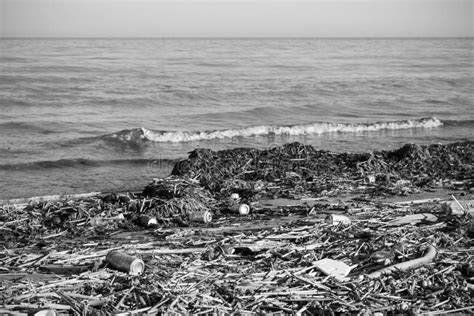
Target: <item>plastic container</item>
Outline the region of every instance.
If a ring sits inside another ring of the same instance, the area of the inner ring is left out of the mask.
[[[189,221],[195,222],[210,223],[212,220],[212,216],[211,212],[207,211],[198,211],[194,212],[191,212],[189,215]]]
[[[351,219],[346,216],[342,215],[330,214],[325,218],[325,222],[332,225],[340,225],[338,224],[346,225],[350,225],[351,223]]]
[[[106,257],[106,262],[108,263],[117,270],[129,273],[131,275],[140,275],[144,271],[145,267],[143,260],[133,256],[127,254],[119,250],[113,250],[108,253]]]

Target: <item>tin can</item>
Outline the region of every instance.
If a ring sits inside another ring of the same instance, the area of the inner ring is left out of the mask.
[[[369,183],[374,183],[376,182],[376,178],[375,175],[368,175],[366,178],[366,182]]]
[[[234,204],[236,205],[232,205],[230,208],[231,211],[237,213],[237,212],[241,215],[248,215],[250,211],[250,209],[249,205],[245,204]]]
[[[117,250],[113,250],[108,253],[106,257],[106,262],[115,268],[120,271],[127,272],[131,275],[140,275],[144,271],[145,267],[144,262],[140,259],[136,257],[129,255],[124,252]]]
[[[325,218],[325,222],[330,224],[332,225],[336,225],[340,224],[345,225],[350,225],[351,223],[351,219],[343,215],[330,214]]]
[[[191,212],[189,215],[189,221],[195,222],[210,223],[212,220],[212,216],[211,212],[207,211],[198,211],[194,212]]]
[[[154,217],[149,216],[145,215],[143,215],[139,217],[139,222],[141,226],[146,227],[150,227],[157,226],[158,224],[157,219]]]

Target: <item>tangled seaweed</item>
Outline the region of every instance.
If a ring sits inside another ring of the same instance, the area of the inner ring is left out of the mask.
[[[280,186],[278,196],[285,196],[285,189],[298,187],[297,194],[308,192],[316,195],[340,185],[341,180],[354,180],[371,176],[382,185],[393,185],[399,180],[405,180],[419,187],[433,186],[438,182],[446,179],[471,181],[467,184],[472,186],[474,158],[473,142],[464,142],[445,145],[420,145],[408,144],[396,150],[367,153],[336,153],[318,150],[311,146],[293,143],[265,150],[242,148],[226,150],[216,152],[208,149],[196,149],[190,154],[189,158],[176,164],[172,172],[173,175],[184,176],[197,180],[214,195],[222,196],[233,190],[239,190],[239,187],[229,185],[229,181],[243,180],[248,184],[259,182],[259,187]],[[350,191],[354,191],[357,187],[352,187]],[[255,195],[259,190],[253,189]]]

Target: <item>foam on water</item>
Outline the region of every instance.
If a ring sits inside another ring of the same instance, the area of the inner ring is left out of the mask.
[[[113,134],[107,137],[126,142],[148,141],[159,142],[185,142],[207,140],[240,137],[249,137],[279,135],[297,136],[302,135],[315,135],[329,133],[350,133],[373,132],[383,130],[395,130],[421,128],[435,128],[444,125],[439,119],[432,117],[412,120],[366,123],[338,123],[320,122],[308,124],[281,126],[264,125],[232,129],[208,131],[155,131],[144,128],[140,128],[131,130],[126,130]]]

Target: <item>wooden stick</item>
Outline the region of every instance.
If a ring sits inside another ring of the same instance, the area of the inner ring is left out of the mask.
[[[11,298],[13,302],[15,300],[19,301],[34,298],[39,297],[43,298],[50,297],[60,298],[61,297],[57,294],[53,292],[48,292],[44,293],[31,293],[19,295]]]
[[[427,314],[431,315],[442,314],[446,314],[458,312],[468,310],[474,310],[474,305],[472,306],[471,306],[460,308],[450,310],[432,311],[427,312]]]
[[[460,206],[463,211],[465,211],[464,207],[463,207],[459,201],[458,201],[454,195],[451,195],[455,202]]]
[[[169,296],[168,298],[164,299],[160,302],[155,305],[156,306],[151,307],[148,311],[149,313],[153,311],[157,311],[159,307],[166,303],[170,300]]]
[[[193,248],[173,249],[168,249],[164,248],[162,249],[155,249],[150,251],[142,252],[138,251],[137,253],[142,253],[161,254],[179,254],[194,253],[203,252],[208,248]]]
[[[372,278],[376,278],[381,276],[385,274],[390,274],[398,270],[401,271],[405,271],[416,268],[420,266],[424,265],[430,262],[436,257],[437,251],[434,246],[430,245],[427,252],[424,256],[408,261],[399,263],[382,269],[374,272],[367,275],[367,277]]]
[[[66,234],[68,232],[65,230],[59,233],[49,235],[41,237],[40,238],[44,240],[45,239],[53,238],[61,236]]]
[[[84,282],[84,280],[74,279],[70,279],[68,280],[60,281],[55,283],[51,283],[37,288],[34,290],[39,291],[43,290],[60,286],[75,284],[82,283]]]
[[[55,264],[62,264],[67,262],[83,260],[84,259],[90,259],[94,258],[105,257],[106,255],[106,253],[102,253],[102,251],[100,254],[86,255],[75,257],[70,258],[62,260],[56,261],[55,260]],[[116,247],[116,249],[119,249],[121,247]]]
[[[42,257],[46,256],[44,255],[40,255],[35,258],[28,261],[27,262],[17,266],[20,268],[28,267],[28,266],[33,264],[34,263]]]
[[[305,312],[310,304],[310,302],[309,302],[300,309],[296,312],[296,315],[303,315],[303,312]]]
[[[68,262],[79,260],[96,258],[103,257],[104,257],[108,254],[107,253],[113,250],[121,249],[124,247],[115,247],[99,251],[94,254],[88,255],[84,255],[70,258],[56,261],[53,263],[58,264],[62,264]]]
[[[429,203],[433,202],[437,202],[441,200],[440,198],[430,198],[432,199],[427,198],[429,199],[424,199],[414,200],[404,201],[392,202],[393,204],[398,205],[412,205]],[[390,203],[385,203],[388,204],[392,204]]]

